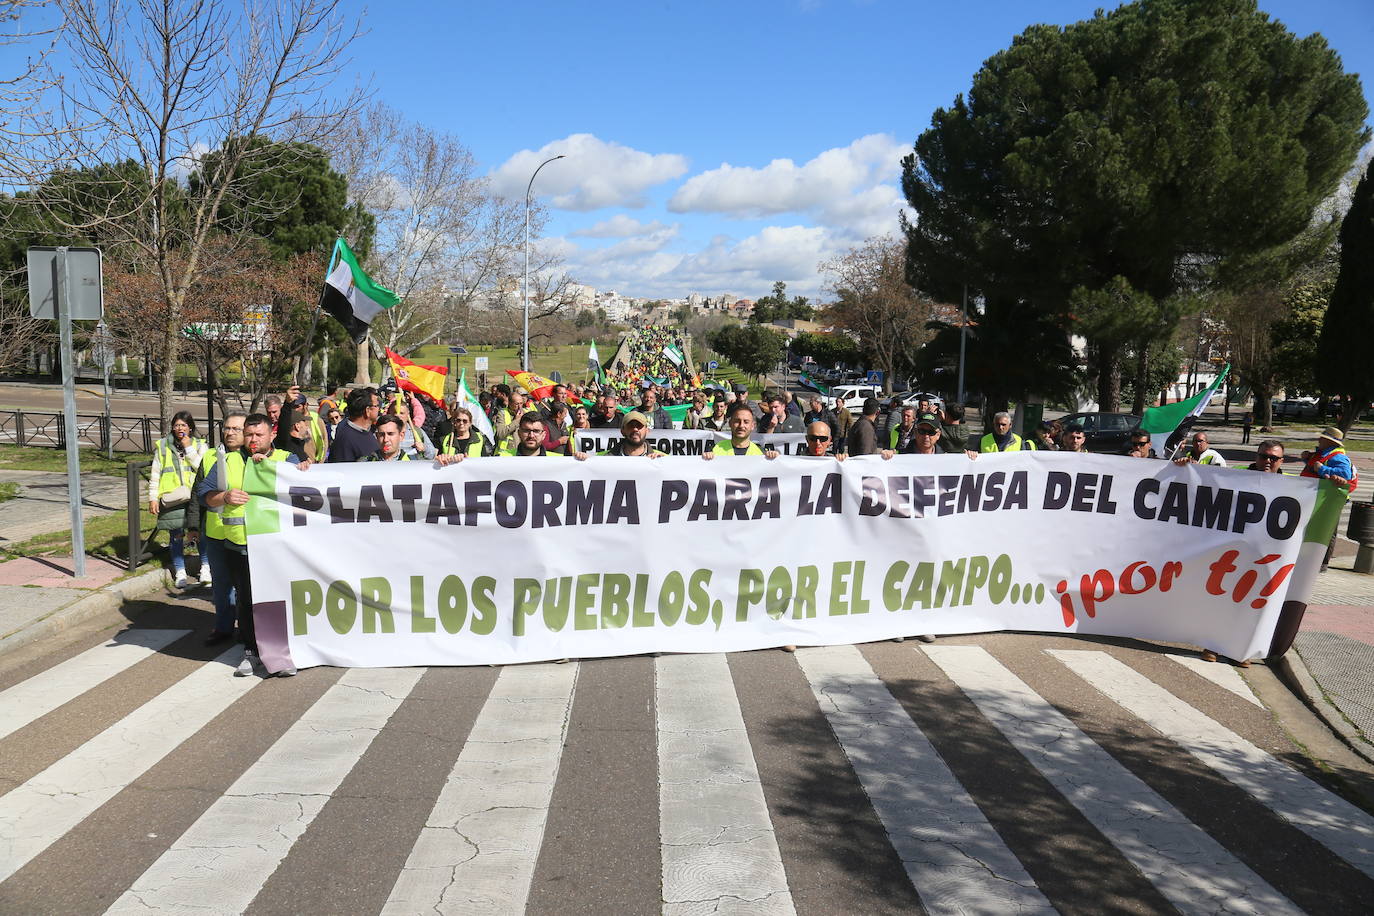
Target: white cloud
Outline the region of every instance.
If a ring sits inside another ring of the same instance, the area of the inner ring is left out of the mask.
[[[763,218],[783,213],[801,213],[853,239],[895,230],[902,199],[896,187],[901,158],[908,150],[888,134],[863,136],[846,147],[829,149],[799,166],[792,159],[776,159],[762,168],[726,165],[694,176],[681,185],[667,204],[670,211],[716,213],[738,218]]]
[[[628,238],[656,233],[668,227],[662,221],[642,222],[622,213],[583,229],[577,230],[569,234],[575,237],[602,238]]]
[[[614,206],[639,207],[647,204],[643,194],[649,188],[680,177],[688,170],[688,161],[685,156],[672,153],[652,154],[600,139],[590,134],[575,134],[550,143],[536,151],[525,150],[515,154],[491,174],[492,186],[496,193],[511,199],[523,198],[531,176],[541,162],[562,154],[566,159],[548,165],[539,174],[535,192],[558,209],[585,211]]]
[[[648,248],[657,238],[631,239],[600,249],[584,249],[568,256],[568,269],[579,281],[603,288],[614,288],[627,295],[677,297],[692,291],[714,294],[729,291],[751,298],[768,293],[776,280],[786,281],[792,294],[819,296],[821,283],[816,270],[818,263],[836,255],[846,244],[821,227],[795,226],[767,226],[756,234],[738,240],[718,234],[700,251],[682,253]]]

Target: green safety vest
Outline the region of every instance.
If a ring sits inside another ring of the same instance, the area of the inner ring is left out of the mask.
[[[191,482],[186,479],[185,474],[188,469],[184,469],[179,455],[165,438],[158,441],[157,448],[159,456],[160,474],[158,485],[158,499],[180,486],[189,486]],[[203,440],[192,438],[191,445],[203,442]]]
[[[485,443],[481,435],[477,434],[472,436],[465,454],[469,457],[480,457],[483,452]],[[442,440],[440,450],[441,454],[455,454],[454,444],[455,440],[455,434],[451,432]]]
[[[202,526],[205,536],[227,541],[240,546],[246,546],[246,505],[236,506],[226,504],[217,512],[207,507],[203,517]],[[245,460],[240,448],[224,455],[224,477],[216,482],[223,490],[242,489],[245,466]],[[207,476],[218,472],[214,466],[219,462],[219,451],[206,454],[202,466]],[[289,452],[276,448],[267,456],[267,460],[282,461],[289,457]]]
[[[1024,440],[1019,436],[1013,433],[1007,447],[1001,451],[1017,451],[1024,450],[1031,451],[1036,450],[1035,444],[1029,440]],[[994,453],[999,451],[994,434],[988,434],[981,438],[980,453]]]
[[[900,431],[900,427],[896,427],[890,430],[889,443],[889,449],[896,450]],[[915,432],[915,428],[913,425],[911,438],[914,438]]]
[[[723,440],[715,444],[712,450],[714,454],[732,457],[736,457],[731,440]],[[751,441],[745,454],[747,456],[761,456],[764,454],[762,449]]]

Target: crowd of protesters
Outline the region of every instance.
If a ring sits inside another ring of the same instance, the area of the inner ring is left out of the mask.
[[[478,403],[438,403],[426,395],[397,389],[393,383],[350,390],[331,384],[312,410],[297,384],[265,398],[262,413],[230,413],[221,422],[221,445],[212,451],[198,435],[194,418],[186,411],[174,415],[169,433],[155,448],[147,501],[160,530],[167,530],[176,587],[187,586],[186,551],[190,545],[201,555],[200,582],[212,586],[216,622],[208,646],[238,637],[246,651],[236,675],[265,674],[254,637],[244,508],[249,500],[244,480],[262,461],[285,461],[306,469],[318,462],[424,461],[444,465],[493,456],[590,458],[574,448],[575,429],[614,429],[621,435],[600,457],[662,457],[648,442],[649,430],[678,427],[715,432],[721,436],[701,457],[759,456],[774,460],[778,453],[754,437],[804,433],[804,455],[818,457],[963,454],[971,460],[999,451],[1085,452],[1086,434],[1081,426],[1048,421],[1024,438],[1013,431],[1009,413],[994,413],[983,436],[965,434],[961,405],[923,400],[911,405],[866,398],[854,419],[842,397],[828,407],[822,397],[769,388],[755,404],[744,387],[706,389],[663,354],[668,347],[682,348],[680,335],[665,328],[633,330],[627,356],[600,381],[579,385],[553,385],[537,403],[519,386],[496,384],[478,394]],[[1353,490],[1356,476],[1337,428],[1325,428],[1311,451],[1302,452],[1301,476],[1328,478]],[[1201,429],[1180,442],[1172,461],[1227,466]],[[1283,474],[1284,448],[1277,439],[1260,441],[1250,470]],[[1157,458],[1151,436],[1135,429],[1121,454],[1136,458]]]

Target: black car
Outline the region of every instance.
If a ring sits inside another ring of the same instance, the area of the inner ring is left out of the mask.
[[[1140,425],[1142,418],[1134,414],[1106,412],[1083,412],[1066,415],[1059,420],[1064,427],[1075,422],[1083,427],[1086,439],[1085,446],[1090,452],[1109,453],[1120,453],[1125,447],[1132,431]]]

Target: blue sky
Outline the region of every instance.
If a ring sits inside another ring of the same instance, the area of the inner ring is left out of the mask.
[[[896,229],[898,160],[937,108],[965,89],[981,63],[1033,22],[1066,23],[1090,16],[1098,5],[1090,0],[931,2],[920,0],[657,0],[575,3],[485,2],[389,3],[369,11],[369,54],[378,96],[417,120],[458,135],[490,172],[498,189],[518,199],[535,165],[560,151],[569,157],[542,170],[535,192],[551,210],[546,242],[563,255],[573,276],[600,288],[653,297],[729,291],[755,298],[781,278],[800,294],[824,295],[817,264],[872,234]],[[1341,55],[1347,70],[1374,75],[1374,4],[1367,0],[1262,0],[1261,7],[1301,36],[1320,30]]]
[[[355,50],[355,66],[379,98],[412,119],[456,136],[472,150],[498,191],[519,199],[535,164],[560,152],[569,157],[542,170],[534,190],[551,215],[543,242],[562,255],[572,276],[598,287],[641,296],[733,293],[756,298],[780,278],[801,295],[824,295],[817,265],[873,234],[896,231],[898,162],[936,110],[966,89],[980,64],[1033,22],[1064,24],[1093,15],[1095,0],[664,0],[561,2],[538,0],[391,0],[366,7],[362,0],[343,0],[342,13],[363,16],[368,34]],[[1260,0],[1260,7],[1301,36],[1319,30],[1342,56],[1345,68],[1374,81],[1374,0]]]

